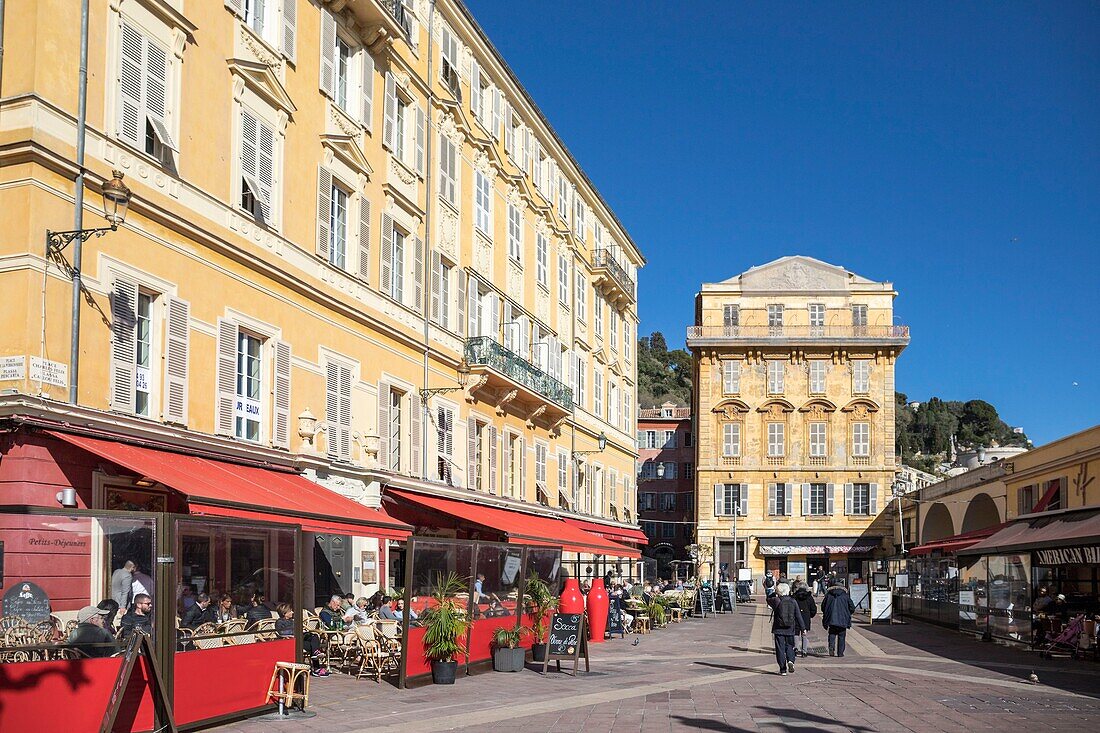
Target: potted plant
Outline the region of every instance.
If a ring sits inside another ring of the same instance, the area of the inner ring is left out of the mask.
[[[500,627],[495,630],[493,638],[493,667],[496,672],[518,672],[524,670],[526,650],[519,646],[523,637],[529,630],[521,625],[517,625],[511,629]]]
[[[455,573],[444,575],[439,573],[431,597],[434,602],[420,616],[421,625],[426,629],[423,641],[425,657],[431,661],[433,683],[438,684],[454,684],[457,670],[456,656],[467,654],[464,642],[470,623],[465,606],[456,596],[467,592],[467,583]]]
[[[557,607],[557,599],[553,596],[547,583],[540,578],[535,572],[531,572],[526,581],[524,594],[528,611],[534,619],[530,631],[533,637],[532,655],[533,661],[540,662],[545,661],[546,647],[546,619]]]

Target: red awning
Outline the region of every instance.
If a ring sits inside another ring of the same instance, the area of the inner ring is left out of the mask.
[[[972,546],[982,540],[989,537],[1005,526],[1004,522],[987,528],[975,530],[922,544],[908,550],[907,555],[913,556],[931,555],[934,551],[943,554],[952,554]]]
[[[569,551],[608,555],[624,558],[640,558],[640,553],[637,549],[619,544],[587,532],[558,519],[436,496],[432,496],[399,489],[387,488],[387,495],[421,508],[445,514],[459,520],[491,529],[503,533],[509,543],[543,546],[562,547]]]
[[[166,486],[186,496],[191,514],[254,519],[302,526],[303,530],[375,537],[385,539],[406,539],[413,527],[391,517],[383,510],[363,506],[294,473],[235,464],[208,458],[47,430],[48,434]]]
[[[616,542],[627,542],[640,545],[648,545],[648,538],[640,529],[608,525],[594,522],[565,517],[564,522],[590,533],[596,534]]]

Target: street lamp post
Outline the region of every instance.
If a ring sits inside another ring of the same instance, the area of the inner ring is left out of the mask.
[[[80,325],[80,298],[82,290],[81,275],[81,244],[93,237],[98,237],[115,230],[124,222],[131,197],[131,191],[123,182],[123,174],[115,169],[112,179],[104,184],[102,190],[104,216],[111,226],[86,229],[82,228],[64,231],[46,230],[46,256],[68,274],[73,284],[71,324],[69,403],[76,404],[78,396]],[[64,258],[63,251],[75,241],[73,263],[69,264]]]

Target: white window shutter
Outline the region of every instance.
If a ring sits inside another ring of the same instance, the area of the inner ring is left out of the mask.
[[[322,166],[318,166],[317,211],[317,236],[316,251],[318,256],[327,261],[329,256],[329,246],[331,235],[330,226],[331,204],[332,175],[330,171]]]
[[[189,326],[189,302],[171,296],[167,301],[166,347],[165,362],[165,400],[164,413],[166,421],[186,425],[188,413]]]
[[[379,438],[379,464],[385,470],[390,470],[389,457],[390,450],[389,443],[389,418],[390,396],[390,385],[380,380],[377,390],[377,431]]]
[[[146,47],[145,105],[149,123],[153,126],[157,135],[163,144],[172,149],[178,151],[167,128],[167,109],[168,53],[163,47],[146,39],[145,43]]]
[[[441,258],[439,252],[433,251],[430,254],[431,287],[430,288],[430,306],[429,317],[432,322],[439,323],[441,310],[440,298],[442,286],[441,279],[442,274],[441,269]]]
[[[870,496],[869,497],[869,512],[872,517],[877,515],[878,511],[878,484],[873,483],[869,485]]]
[[[413,241],[414,252],[413,293],[414,302],[411,305],[412,309],[418,313],[423,314],[424,300],[424,288],[425,280],[423,250],[423,239],[417,236]]]
[[[361,50],[362,61],[361,68],[361,122],[368,131],[372,130],[373,110],[373,93],[375,69],[375,62],[368,48],[364,46]]]
[[[784,495],[785,501],[784,512],[785,516],[792,516],[792,508],[794,484],[784,484]]]
[[[387,72],[385,77],[384,106],[383,146],[392,153],[399,151],[395,151],[397,118],[396,114],[397,100],[395,78],[391,72]]]
[[[466,487],[474,490],[477,473],[477,442],[479,437],[477,431],[477,424],[475,419],[471,417],[467,419],[467,466]]]
[[[461,335],[466,323],[467,287],[467,279],[465,271],[458,267],[457,276],[457,319],[451,322],[450,328]]]
[[[224,6],[236,15],[243,17],[244,12],[243,7],[243,0],[225,0]]]
[[[236,373],[238,326],[232,321],[218,318],[217,361],[217,371],[216,380],[217,386],[216,421],[216,433],[220,435],[232,436],[234,432],[234,407],[236,396]]]
[[[769,516],[776,516],[778,513],[777,498],[777,485],[773,483],[768,483],[768,512]]]
[[[298,0],[282,0],[282,21],[281,52],[283,56],[293,63],[296,61],[296,38],[297,4]],[[233,0],[239,3],[241,0]]]
[[[835,484],[826,484],[826,514],[831,515],[834,513],[834,496]]]
[[[110,295],[112,343],[111,354],[111,409],[122,412],[135,413],[136,340],[137,308],[138,288],[136,282],[122,278],[116,278]]]
[[[809,516],[811,513],[810,488],[810,484],[806,483],[801,484],[802,512],[802,516]]]
[[[479,290],[476,278],[471,275],[467,281],[467,331],[466,335],[467,339],[476,337],[481,335],[478,330],[479,326],[477,318],[479,299]]]
[[[336,47],[336,20],[328,10],[321,8],[321,24],[320,51],[321,55],[320,68],[320,78],[319,85],[322,92],[330,98],[334,98],[335,55]]]
[[[426,131],[426,119],[424,107],[418,103],[416,107],[416,125],[415,148],[415,170],[422,178],[425,174],[425,153]]]
[[[410,427],[411,437],[410,444],[411,448],[410,453],[411,465],[407,474],[414,477],[421,477],[422,463],[421,459],[422,443],[422,404],[418,393],[414,391],[408,395],[410,407]]]
[[[121,25],[121,53],[119,77],[119,111],[118,134],[121,139],[134,146],[144,148],[145,122],[146,114],[144,100],[145,39],[136,29],[124,22]]]
[[[339,406],[338,417],[341,425],[340,438],[340,456],[345,460],[351,460],[351,427],[352,423],[351,406],[352,374],[349,368],[341,366],[340,371],[339,394]]]
[[[512,453],[512,441],[507,433],[504,433],[502,440],[502,461],[504,481],[505,483],[504,490],[511,496],[513,493],[514,486],[511,481],[512,477],[513,458]]]
[[[393,224],[392,217],[384,213],[381,218],[381,228],[380,279],[380,290],[389,297],[391,293],[393,276]]]
[[[491,125],[490,135],[495,139],[499,139],[501,122],[501,107],[503,100],[503,95],[499,89],[494,89]]]
[[[471,71],[470,84],[471,94],[470,98],[471,102],[471,110],[475,116],[480,118],[480,114],[482,99],[480,80],[480,69],[476,59],[471,61]]]
[[[291,348],[289,342],[277,340],[274,343],[273,415],[272,442],[273,447],[289,449],[290,445],[290,400],[291,378]]]
[[[849,483],[845,483],[843,486],[844,496],[844,515],[850,515],[853,513],[853,484]]]
[[[724,505],[724,485],[719,483],[713,485],[714,516],[718,517],[725,516]]]
[[[500,318],[499,297],[494,291],[488,294],[487,302],[487,306],[489,310],[488,317],[489,333],[492,339],[499,342],[500,330]]]
[[[517,440],[518,449],[520,453],[519,468],[519,479],[518,483],[519,489],[519,497],[522,501],[527,499],[526,490],[527,456],[526,441],[522,437]]]
[[[488,429],[489,453],[489,474],[488,489],[490,493],[497,493],[497,486],[499,469],[498,456],[498,429],[494,426],[490,425]]]
[[[369,280],[370,262],[370,246],[371,206],[366,194],[359,194],[359,233],[358,237],[359,251],[359,277],[364,281]]]
[[[748,512],[748,484],[743,483],[739,485],[739,505],[740,503],[739,512],[740,516],[747,516]]]

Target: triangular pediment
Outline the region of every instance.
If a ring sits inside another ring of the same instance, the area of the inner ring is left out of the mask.
[[[228,64],[232,73],[240,78],[248,88],[277,110],[281,110],[288,116],[296,112],[296,108],[285,88],[270,66],[257,62],[238,58],[228,59]]]
[[[357,137],[335,134],[321,135],[322,145],[332,150],[333,154],[354,169],[363,172],[369,177],[373,175],[373,170],[370,164],[357,141]]]
[[[725,284],[738,285],[743,292],[756,291],[811,291],[815,292],[830,291],[847,292],[854,285],[875,284],[872,280],[859,276],[841,267],[824,262],[811,257],[798,255],[784,257],[763,265],[754,267],[724,282]]]

